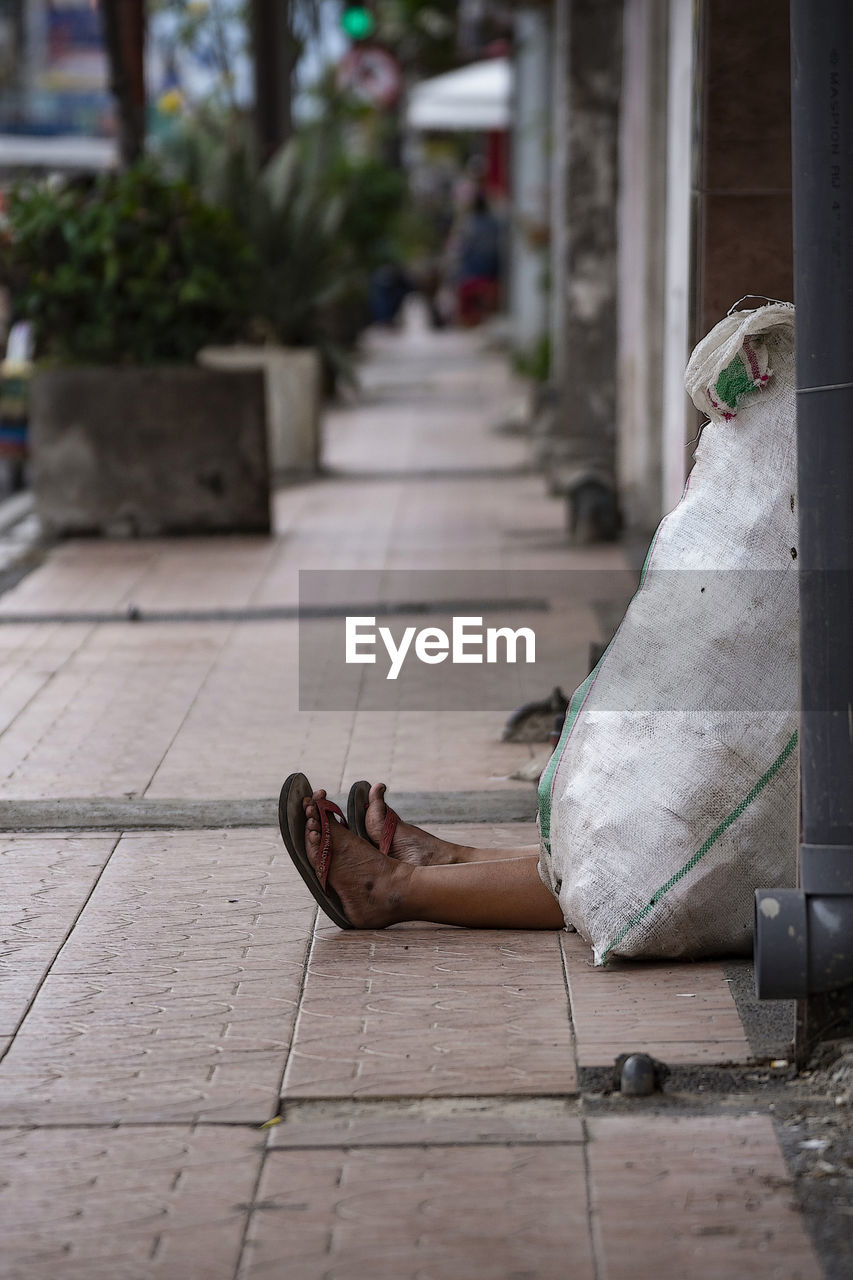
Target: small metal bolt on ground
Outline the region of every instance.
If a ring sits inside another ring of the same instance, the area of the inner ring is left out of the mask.
[[[624,1096],[633,1097],[649,1096],[662,1090],[664,1082],[669,1073],[669,1068],[663,1063],[644,1053],[640,1052],[620,1055],[615,1061],[614,1066],[613,1087],[615,1091],[620,1091]]]

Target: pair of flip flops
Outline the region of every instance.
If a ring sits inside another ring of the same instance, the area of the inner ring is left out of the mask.
[[[278,809],[280,831],[289,855],[309,890],[322,909],[336,925],[343,929],[355,928],[349,920],[339,897],[327,882],[332,857],[331,842],[333,821],[348,828],[361,838],[370,841],[365,825],[370,785],[365,780],[354,783],[349,792],[346,818],[338,805],[326,798],[316,801],[321,827],[320,854],[315,868],[308,858],[305,839],[306,821],[304,801],[314,794],[306,775],[294,772],[285,780],[280,793]],[[397,814],[388,807],[379,847],[381,853],[388,855],[399,818]]]

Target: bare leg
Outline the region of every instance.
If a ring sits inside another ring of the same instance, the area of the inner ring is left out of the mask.
[[[563,925],[563,914],[555,898],[539,879],[537,857],[501,858],[449,866],[415,866],[382,856],[373,845],[333,823],[329,883],[340,898],[348,918],[356,928],[375,929],[406,921],[418,920],[477,928],[532,929],[560,929]],[[313,866],[319,856],[321,828],[317,809],[312,800],[306,800],[306,851]]]
[[[406,904],[409,914],[407,918],[475,928],[544,929],[561,929],[564,924],[563,913],[557,900],[539,878],[537,856],[473,862],[451,866],[413,867],[412,882]]]
[[[396,828],[389,856],[416,866],[430,866],[534,857],[538,857],[538,846],[534,845],[512,849],[486,849],[462,845],[447,841],[401,820]],[[378,783],[371,786],[368,806],[365,817],[365,824],[371,840],[378,848],[386,815],[385,793],[387,784]]]

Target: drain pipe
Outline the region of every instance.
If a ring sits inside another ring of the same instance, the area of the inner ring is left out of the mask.
[[[798,999],[796,1056],[803,1064],[820,1040],[853,1033],[853,7],[848,0],[791,0],[793,188],[796,331],[801,673],[800,680],[801,819],[800,888],[756,892],[755,988],[760,999]]]

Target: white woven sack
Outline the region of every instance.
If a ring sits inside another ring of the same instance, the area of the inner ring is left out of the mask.
[[[638,591],[604,657],[572,699],[562,739],[540,783],[540,875],[559,898],[567,924],[591,942],[598,965],[615,956],[690,956],[743,953],[751,946],[754,888],[794,884],[798,812],[797,718],[796,462],[792,306],[778,304],[729,316],[698,345],[687,368],[686,383],[693,400],[709,416],[682,499],[655,534]]]

